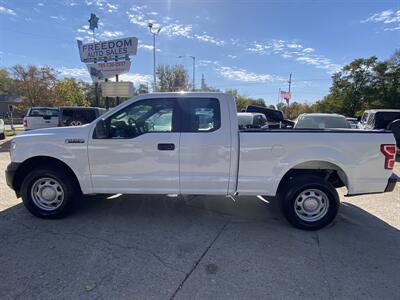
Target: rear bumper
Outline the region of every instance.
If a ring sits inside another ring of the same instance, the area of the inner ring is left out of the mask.
[[[400,177],[393,173],[392,174],[389,178],[385,189],[383,192],[358,193],[354,194],[349,194],[345,195],[345,197],[349,197],[361,195],[374,194],[379,194],[383,193],[392,192],[395,188],[397,182],[400,182]]]
[[[14,189],[14,180],[15,174],[20,164],[20,163],[11,162],[7,167],[6,171],[5,172],[6,182],[9,187],[13,189]]]
[[[399,179],[400,179],[397,175],[393,173],[389,179],[388,178],[388,182],[384,192],[392,192],[395,188],[397,182],[400,181]]]

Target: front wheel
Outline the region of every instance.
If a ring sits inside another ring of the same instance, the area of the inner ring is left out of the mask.
[[[73,205],[74,200],[79,194],[74,182],[72,181],[71,177],[64,173],[61,169],[52,167],[40,167],[30,172],[25,178],[22,183],[21,190],[21,194],[23,202],[26,208],[34,215],[41,218],[53,219],[62,217],[69,212]]]
[[[337,215],[340,203],[338,194],[333,186],[322,178],[312,175],[302,175],[288,180],[280,192],[282,194],[281,201],[281,208],[282,212],[288,221],[295,227],[306,230],[317,230],[322,228],[331,223]]]

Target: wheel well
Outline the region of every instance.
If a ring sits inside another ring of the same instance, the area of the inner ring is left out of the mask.
[[[28,159],[21,163],[16,172],[14,177],[13,186],[18,195],[19,194],[22,183],[24,179],[29,172],[30,171],[39,166],[43,166],[50,165],[51,167],[55,167],[60,169],[66,172],[74,181],[77,187],[80,189],[80,185],[78,180],[75,174],[71,168],[66,164],[60,160],[52,157],[44,156],[37,156]]]
[[[278,193],[285,184],[292,178],[301,175],[314,175],[322,178],[332,184],[335,188],[339,188],[344,186],[348,186],[347,177],[343,170],[338,166],[328,162],[313,161],[313,162],[302,163],[289,170],[282,178],[279,184],[277,191]]]

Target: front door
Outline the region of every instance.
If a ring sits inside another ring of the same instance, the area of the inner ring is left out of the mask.
[[[175,113],[176,99],[148,99],[136,101],[105,119],[103,124],[105,134],[97,135],[95,131],[89,143],[88,150],[91,175],[94,193],[179,193],[179,150],[180,134],[176,129]]]

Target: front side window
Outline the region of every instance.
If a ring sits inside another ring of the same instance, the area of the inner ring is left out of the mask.
[[[184,118],[182,132],[209,132],[214,131],[220,128],[221,124],[221,118],[219,101],[217,99],[201,98],[190,98],[186,99],[183,99],[181,107],[182,107]]]
[[[150,99],[139,101],[132,104],[117,112],[113,115],[107,118],[103,123],[103,130],[101,137],[95,133],[94,138],[125,139],[134,138],[143,134],[154,132],[173,132],[173,115],[175,99]]]

